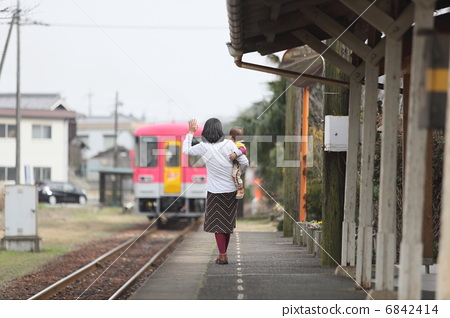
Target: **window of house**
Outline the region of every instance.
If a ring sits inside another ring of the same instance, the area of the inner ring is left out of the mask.
[[[114,145],[115,136],[113,135],[104,135],[103,138],[104,147],[107,149],[112,148]]]
[[[16,125],[14,124],[0,124],[0,138],[15,138],[16,136]]]
[[[32,137],[35,139],[51,139],[52,135],[51,126],[49,125],[32,125]]]
[[[47,167],[34,167],[33,169],[35,182],[36,181],[52,180],[51,179],[51,168]]]
[[[16,168],[14,167],[8,167],[6,170],[6,177],[7,179],[5,180],[15,180],[16,176]]]
[[[0,181],[14,181],[16,176],[16,171],[15,167],[0,167]]]
[[[84,144],[88,146],[89,144],[89,136],[87,135],[81,135],[77,137],[79,138],[79,140],[84,143]]]

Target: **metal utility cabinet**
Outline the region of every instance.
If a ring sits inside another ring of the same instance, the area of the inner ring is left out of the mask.
[[[33,185],[6,185],[5,190],[5,236],[1,241],[2,248],[8,251],[24,251],[39,252],[41,247],[41,238],[38,237],[37,216],[37,188]]]
[[[346,152],[348,147],[348,116],[334,116],[327,115],[325,118],[324,146],[324,151],[337,152]]]

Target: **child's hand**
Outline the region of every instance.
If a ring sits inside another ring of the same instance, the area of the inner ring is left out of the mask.
[[[237,156],[235,152],[231,153],[229,156],[230,160],[232,160],[233,161]]]

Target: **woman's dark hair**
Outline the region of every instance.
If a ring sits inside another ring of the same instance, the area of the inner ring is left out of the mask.
[[[222,127],[222,125],[219,119],[215,118],[210,118],[205,122],[204,127],[202,133],[202,138],[203,142],[214,143],[220,142],[220,141],[224,140],[224,135]]]

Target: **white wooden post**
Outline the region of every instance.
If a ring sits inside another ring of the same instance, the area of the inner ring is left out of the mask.
[[[444,160],[443,190],[442,188],[443,198],[441,216],[441,221],[439,247],[438,266],[436,295],[436,299],[442,300],[446,300],[450,299],[450,275],[447,273],[450,273],[450,195],[444,195],[450,193],[450,127],[450,112],[449,108],[450,102],[450,71],[449,76],[447,94],[446,126],[445,139],[447,141],[445,145]]]
[[[373,179],[374,165],[373,165],[375,149],[376,126],[377,104],[378,82],[379,69],[378,64],[366,63],[365,82],[365,92],[363,130],[363,136],[361,162],[360,202],[359,207],[358,239],[357,246],[356,280],[357,284],[356,288],[362,288],[367,289],[371,287],[372,259],[372,241],[373,229],[372,225],[373,217]]]
[[[344,216],[342,234],[342,249],[341,266],[355,266],[355,256],[356,244],[355,240],[356,228],[355,213],[356,209],[357,189],[358,155],[360,132],[361,83],[353,78],[350,78],[350,85],[349,108],[349,128],[346,173],[344,207]]]
[[[418,35],[418,31],[425,29],[433,29],[434,18],[435,0],[413,0],[415,4],[415,22],[412,53],[411,68],[410,105],[408,119],[407,151],[406,156],[405,181],[403,212],[403,229],[400,253],[400,265],[398,299],[416,300],[421,298],[421,271],[423,246],[422,241],[422,226],[424,199],[425,177],[427,130],[419,127],[420,109],[424,107],[426,95],[425,84],[426,63],[425,58],[425,37]]]
[[[397,197],[396,193],[397,161],[397,151],[399,96],[401,71],[402,47],[402,41],[388,36],[386,46],[385,71],[385,99],[383,109],[380,182],[380,194],[379,215],[377,241],[376,266],[376,274],[375,289],[378,291],[394,291],[394,267],[396,252],[396,217]]]

